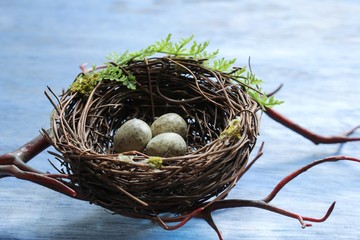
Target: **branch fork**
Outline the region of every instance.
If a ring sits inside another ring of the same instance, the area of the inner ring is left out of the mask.
[[[32,140],[25,144],[21,147],[14,151],[0,156],[0,179],[6,177],[11,176],[15,177],[19,179],[30,181],[66,195],[73,197],[77,197],[78,193],[73,189],[67,186],[63,179],[68,179],[71,177],[67,174],[53,174],[43,173],[33,168],[26,164],[26,163],[49,146],[49,144],[44,136],[40,134],[40,135]]]
[[[209,203],[205,203],[200,207],[187,214],[185,214],[179,217],[158,219],[158,223],[166,230],[173,230],[183,226],[191,219],[195,217],[205,220],[216,232],[220,240],[224,239],[220,231],[213,220],[212,213],[217,210],[230,208],[245,207],[251,207],[260,208],[269,211],[298,220],[302,228],[310,227],[313,225],[308,222],[322,222],[326,221],[334,209],[336,202],[334,201],[329,207],[323,217],[319,218],[310,217],[288,211],[282,208],[277,207],[271,204],[270,203],[282,189],[286,185],[298,176],[313,167],[327,162],[350,161],[360,163],[360,159],[346,156],[333,156],[318,160],[317,160],[291,173],[282,179],[265,198],[258,200],[227,199],[221,198],[223,199],[216,200]],[[262,154],[262,150],[264,145],[263,143],[253,161],[249,163],[250,167]],[[166,225],[166,222],[180,222],[173,226]],[[241,175],[245,174],[249,168],[247,168]]]

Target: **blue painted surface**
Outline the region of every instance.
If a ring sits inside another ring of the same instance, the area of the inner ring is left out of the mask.
[[[211,40],[210,48],[221,50],[221,55],[230,58],[236,57],[238,66],[245,66],[250,56],[253,71],[266,82],[265,88],[270,91],[283,82],[285,87],[277,96],[286,102],[276,109],[311,130],[326,135],[335,135],[346,131],[360,123],[359,87],[360,71],[360,2],[355,0],[337,1],[250,1],[215,1],[140,1],[89,1],[3,0],[0,4],[0,112],[0,153],[13,150],[38,134],[40,128],[47,128],[51,106],[43,93],[47,85],[59,93],[71,83],[79,71],[78,66],[86,62],[90,64],[100,64],[107,60],[103,57],[112,51],[137,50],[171,33],[177,38],[194,34],[199,41]],[[99,207],[75,200],[36,185],[13,178],[0,179],[0,239],[210,239],[217,239],[216,235],[204,221],[195,219],[179,230],[169,232],[145,220],[137,220],[109,214]],[[274,202],[278,206],[306,215],[320,217],[333,200],[337,200],[337,205],[331,217],[324,223],[314,224],[313,228],[301,229],[297,221],[258,209],[232,209],[216,212],[215,219],[226,240],[239,239],[360,239],[360,208],[360,165],[346,162],[322,165],[310,171],[286,187]],[[281,178],[295,169],[316,159],[338,154],[360,157],[359,149],[360,143],[349,143],[342,145],[315,145],[278,124],[263,115],[260,140],[265,142],[265,154],[239,183],[229,196],[235,198],[257,199],[264,197]],[[54,171],[46,159],[52,157],[44,151],[29,164],[44,171]],[[359,130],[354,136],[360,136]]]

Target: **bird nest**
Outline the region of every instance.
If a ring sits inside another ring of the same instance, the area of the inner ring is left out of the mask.
[[[53,102],[55,109],[51,122],[52,136],[48,136],[51,143],[60,154],[53,153],[61,162],[63,167],[60,171],[70,174],[71,180],[66,184],[77,190],[90,202],[122,215],[146,218],[164,213],[178,214],[227,194],[243,173],[250,154],[255,144],[258,133],[258,120],[257,113],[260,109],[259,104],[248,95],[245,87],[234,82],[231,75],[205,67],[200,60],[170,57],[156,57],[139,61],[131,61],[122,69],[125,74],[130,73],[136,78],[136,89],[130,89],[117,81],[105,80],[98,82],[90,93],[86,95],[68,90]],[[188,149],[186,155],[159,158],[155,156],[149,156],[143,152],[133,151],[117,153],[113,150],[113,137],[117,129],[127,120],[138,118],[150,124],[158,117],[168,112],[180,114],[187,122],[188,132],[186,139]],[[162,160],[154,163],[154,159]]]

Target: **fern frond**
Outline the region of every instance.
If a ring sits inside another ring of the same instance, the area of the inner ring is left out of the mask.
[[[177,42],[171,42],[171,34],[168,34],[166,38],[156,42],[141,50],[133,52],[126,51],[120,54],[114,52],[109,54],[106,58],[113,64],[107,64],[106,68],[95,72],[95,67],[88,73],[80,75],[72,85],[70,90],[82,93],[86,95],[94,88],[97,83],[103,80],[118,81],[130,89],[136,89],[136,78],[129,73],[124,73],[122,69],[128,65],[132,61],[142,61],[147,58],[156,56],[160,54],[164,54],[168,57],[178,57],[191,58],[195,60],[202,60],[198,63],[212,70],[218,71],[228,75],[234,81],[243,86],[252,98],[259,103],[262,108],[273,106],[282,103],[271,97],[269,99],[259,86],[262,84],[262,80],[256,77],[251,71],[247,71],[246,67],[240,68],[235,68],[231,71],[232,65],[237,61],[234,59],[217,58],[219,50],[208,53],[206,50],[209,45],[209,40],[201,43],[194,40],[194,34],[186,38],[182,38]]]

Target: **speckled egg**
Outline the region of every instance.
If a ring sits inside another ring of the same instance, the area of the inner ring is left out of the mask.
[[[55,138],[54,127],[53,123],[56,118],[58,118],[58,114],[56,110],[54,109],[53,109],[50,114],[50,125],[49,134],[50,138],[54,139]]]
[[[152,133],[149,125],[145,122],[139,119],[131,119],[124,123],[116,132],[114,136],[114,151],[119,153],[129,151],[143,151],[147,144],[152,138]]]
[[[179,115],[175,113],[168,113],[161,116],[154,121],[151,126],[152,133],[153,137],[158,135],[159,134],[167,132],[173,132],[178,134],[184,138],[185,140],[187,133],[187,124],[185,120]]]
[[[166,157],[177,156],[185,155],[187,151],[187,145],[183,138],[183,137],[176,133],[171,132],[167,132],[165,133],[161,133],[150,140],[145,149],[145,152],[147,155],[154,156]]]

